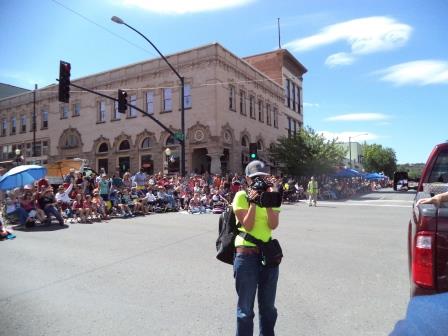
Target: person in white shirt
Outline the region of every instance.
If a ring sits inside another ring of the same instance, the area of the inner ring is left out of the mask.
[[[63,184],[59,185],[58,190],[58,191],[55,195],[55,197],[58,207],[67,218],[70,218],[72,215],[71,204],[73,200],[71,199],[69,195],[73,188],[73,184],[72,182],[67,189],[65,189]]]

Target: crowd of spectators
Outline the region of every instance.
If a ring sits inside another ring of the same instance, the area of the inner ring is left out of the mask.
[[[133,175],[127,172],[120,176],[119,172],[109,175],[103,170],[97,175],[86,176],[73,170],[63,178],[63,184],[55,187],[50,185],[46,179],[41,179],[33,184],[9,191],[5,200],[2,214],[5,219],[19,222],[26,227],[33,227],[37,222],[49,223],[54,219],[62,226],[68,223],[89,223],[106,220],[115,217],[126,218],[164,212],[187,211],[192,214],[211,213],[221,213],[232,200],[234,194],[247,186],[244,176],[235,175],[213,175],[206,173],[202,175],[192,175],[185,177],[164,175],[160,173],[153,175],[146,174],[143,168]],[[321,175],[317,180],[319,184],[319,198],[332,200],[348,198],[360,193],[378,189],[379,184],[358,178],[344,179],[336,179]],[[298,200],[306,198],[306,186],[309,178],[294,179],[290,178],[274,177],[271,181],[275,190],[280,191],[286,200]]]

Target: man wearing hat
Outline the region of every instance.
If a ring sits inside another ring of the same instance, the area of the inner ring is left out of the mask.
[[[234,262],[234,269],[235,285],[238,296],[237,313],[237,336],[253,335],[254,301],[258,289],[258,298],[260,335],[274,335],[274,329],[277,317],[277,311],[275,307],[276,290],[279,273],[279,266],[267,267],[262,265],[259,247],[238,235],[235,240],[236,252]],[[240,225],[239,230],[247,233],[264,242],[271,240],[271,232],[278,227],[280,208],[262,208],[254,202],[258,195],[259,191],[251,189],[248,195],[244,189],[236,193],[232,205],[237,221]],[[255,160],[246,165],[245,174],[248,185],[252,184],[254,178],[258,178],[269,175],[263,162]]]

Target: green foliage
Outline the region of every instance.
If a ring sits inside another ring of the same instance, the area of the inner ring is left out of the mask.
[[[378,144],[363,144],[363,152],[364,160],[363,164],[366,171],[371,172],[384,172],[384,174],[392,178],[394,173],[397,169],[396,159],[396,155],[394,150],[390,148],[384,148]]]
[[[408,175],[410,179],[414,180],[418,180],[421,176],[423,169],[425,165],[424,163],[419,163],[413,164],[405,163],[407,164],[402,164],[397,166],[397,170],[400,171],[404,171],[408,172]]]
[[[283,137],[279,138],[277,143],[270,149],[270,158],[275,162],[279,163],[283,172],[289,175],[298,176],[306,176],[326,174],[334,172],[335,168],[342,163],[346,151],[337,144],[336,140],[328,141],[322,135],[318,134],[310,128],[300,130],[295,136],[289,137]]]

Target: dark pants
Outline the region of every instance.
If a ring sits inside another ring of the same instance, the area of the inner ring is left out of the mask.
[[[59,211],[52,205],[47,205],[44,209],[44,211],[48,218],[51,219],[51,215],[53,215],[58,221],[60,225],[64,225],[64,221]]]

